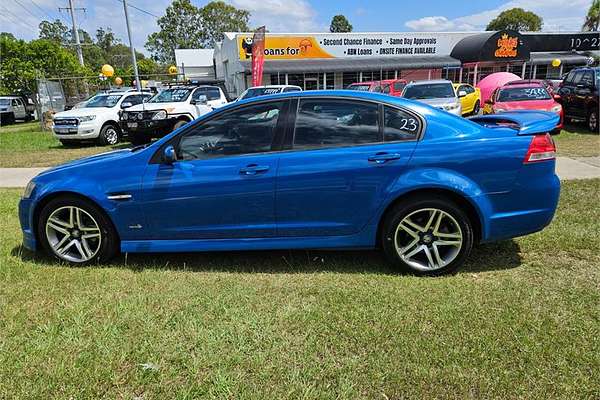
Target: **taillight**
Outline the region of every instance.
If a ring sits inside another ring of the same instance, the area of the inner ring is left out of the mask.
[[[550,134],[548,133],[541,135],[535,135],[532,140],[524,160],[524,164],[555,159],[556,155],[556,147],[554,142]]]

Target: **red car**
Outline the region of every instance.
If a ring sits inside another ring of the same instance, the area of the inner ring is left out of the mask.
[[[350,84],[347,88],[347,90],[354,90],[363,91],[378,92],[388,94],[397,97],[401,97],[402,90],[403,90],[407,83],[407,81],[403,79],[387,79],[389,80],[373,81],[354,83]]]
[[[560,119],[554,133],[559,133],[563,126],[563,108],[556,100],[561,98],[557,95],[551,95],[543,85],[538,83],[523,83],[521,84],[508,84],[498,88],[494,91],[490,99],[486,103],[484,110],[486,114],[492,114],[520,110],[532,110],[553,112],[559,115]]]

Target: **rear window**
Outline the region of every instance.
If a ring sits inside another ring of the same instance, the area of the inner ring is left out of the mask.
[[[347,90],[364,91],[369,91],[371,86],[370,84],[352,84],[347,87]]]
[[[431,84],[425,84],[411,85],[406,87],[404,92],[403,97],[410,99],[425,99],[448,98],[452,98],[456,96],[453,88],[452,84],[448,83],[435,83]]]
[[[279,87],[273,88],[258,87],[256,88],[250,88],[240,97],[240,101],[242,99],[247,99],[262,96],[280,93],[283,89]]]
[[[212,100],[216,100],[220,99],[220,92],[218,88],[199,88],[194,94],[194,99],[197,99],[199,95],[204,95],[206,96],[208,101]]]

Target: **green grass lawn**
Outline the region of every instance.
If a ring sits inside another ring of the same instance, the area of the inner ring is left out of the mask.
[[[87,143],[73,147],[65,147],[48,131],[42,131],[38,122],[29,122],[0,127],[0,167],[44,167],[57,165],[75,159],[129,146],[128,142],[118,144],[114,146],[99,146],[92,143]]]
[[[163,399],[167,398],[346,399],[507,399],[600,399],[600,211],[598,207],[600,180],[564,182],[559,210],[553,223],[541,233],[476,248],[466,268],[452,277],[422,278],[395,274],[377,252],[269,252],[122,256],[107,266],[71,268],[21,249],[17,213],[18,190],[0,190],[0,399]]]
[[[124,142],[114,146],[98,146],[94,144],[86,144],[71,148],[66,148],[49,132],[42,132],[38,122],[32,122],[7,126],[0,128],[0,167],[43,167],[57,165],[78,158],[116,149],[130,147],[130,142]],[[554,136],[560,156],[580,157],[600,155],[600,135],[588,133],[582,125],[567,125],[560,135]]]

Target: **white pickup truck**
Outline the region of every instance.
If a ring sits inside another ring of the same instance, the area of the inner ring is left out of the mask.
[[[221,88],[214,86],[205,86],[184,85],[172,87],[162,91],[146,103],[129,108],[121,113],[120,125],[122,130],[126,132],[131,143],[137,145],[148,143],[155,137],[161,137],[197,118],[217,108],[227,104],[227,99]]]
[[[87,101],[83,107],[61,112],[55,114],[52,127],[54,134],[65,146],[82,141],[94,140],[103,145],[115,145],[122,137],[119,125],[119,112],[123,109],[142,103],[152,97],[152,93],[142,92],[123,92],[121,93],[98,94]]]
[[[15,122],[15,120],[21,120],[28,121],[33,118],[32,114],[33,110],[33,103],[31,106],[31,110],[23,97],[19,96],[0,96],[0,123],[5,124],[10,124]]]

